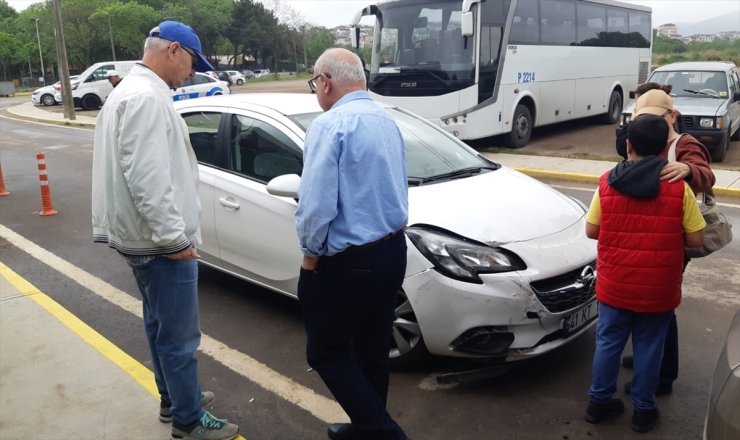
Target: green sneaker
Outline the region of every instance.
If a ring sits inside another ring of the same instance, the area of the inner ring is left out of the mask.
[[[171,406],[170,402],[161,401],[160,403],[159,420],[164,423],[168,423],[172,422]],[[201,399],[200,404],[201,408],[205,408],[213,404],[215,400],[215,396],[213,392],[209,391],[205,391],[201,393]]]
[[[205,411],[200,420],[188,426],[184,426],[175,421],[172,426],[171,437],[172,440],[231,440],[238,436],[239,428],[236,424],[229,423],[226,419],[218,419],[207,411]]]

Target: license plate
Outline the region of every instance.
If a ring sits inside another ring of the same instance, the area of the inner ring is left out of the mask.
[[[561,324],[561,327],[566,334],[576,331],[587,323],[593,318],[598,315],[598,302],[594,299],[586,305],[564,318]]]

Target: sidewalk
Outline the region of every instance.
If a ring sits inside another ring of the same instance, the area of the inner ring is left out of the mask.
[[[151,372],[127,355],[0,262],[0,439],[77,439],[160,440],[170,438],[170,425],[158,421],[159,403]]]
[[[493,153],[484,153],[487,158],[535,177],[585,182],[596,184],[603,173],[615,166],[615,162],[517,154]],[[62,113],[48,111],[29,102],[17,106],[8,108],[9,112],[21,118],[31,120],[55,124],[94,127],[96,119],[88,116],[77,116],[77,121],[70,121],[65,119]],[[740,197],[740,171],[714,169],[716,180],[714,191],[716,196],[733,197]]]

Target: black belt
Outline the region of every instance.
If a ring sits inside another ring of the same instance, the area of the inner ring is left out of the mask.
[[[349,254],[367,250],[375,247],[385,242],[390,240],[404,230],[402,229],[390,233],[386,235],[375,241],[359,245],[350,246],[341,252]]]

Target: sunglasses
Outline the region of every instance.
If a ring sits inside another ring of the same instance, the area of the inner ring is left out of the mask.
[[[316,80],[320,78],[321,76],[325,76],[326,78],[331,79],[332,77],[330,74],[322,73],[309,80],[308,79],[308,84],[312,93],[316,93],[317,89],[317,87]]]
[[[194,51],[191,49],[185,46],[181,45],[178,46],[184,51],[191,56],[192,60],[192,69],[196,69],[197,63],[198,63],[198,59]]]

